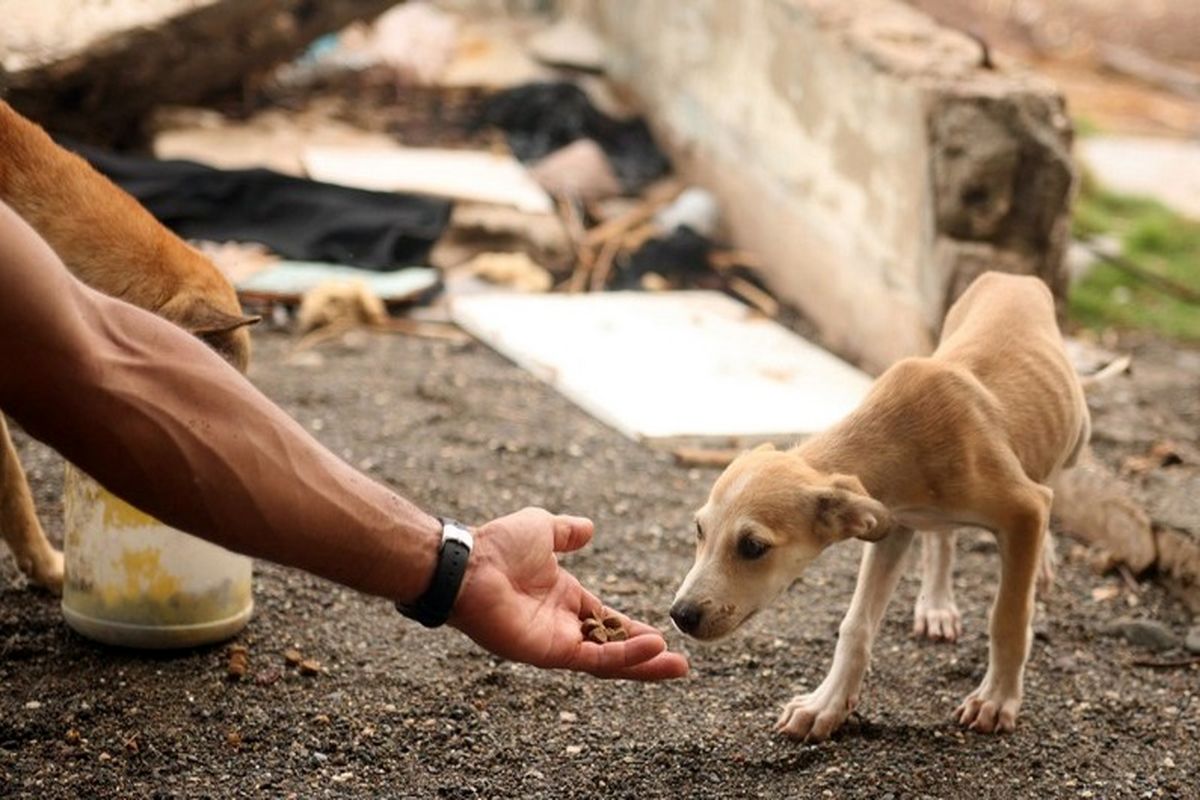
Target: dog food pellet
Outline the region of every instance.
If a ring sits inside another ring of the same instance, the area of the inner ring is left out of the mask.
[[[231,680],[237,681],[242,679],[246,674],[248,666],[248,651],[246,647],[241,645],[234,645],[229,648],[229,653],[227,665],[227,677]]]
[[[319,674],[321,671],[321,664],[317,660],[307,659],[301,661],[299,665],[300,674],[307,676],[313,676]]]
[[[581,628],[584,639],[596,643],[618,642],[626,640],[629,636],[620,618],[612,614],[601,615],[593,614],[583,621]]]
[[[81,736],[78,730],[71,728],[66,733],[64,737],[67,744],[72,745],[78,745],[81,740]]]
[[[290,667],[298,667],[304,659],[300,652],[295,649],[287,649],[284,654],[284,659]]]
[[[229,730],[226,739],[228,745],[236,750],[241,747],[243,740],[241,733],[236,730]]]

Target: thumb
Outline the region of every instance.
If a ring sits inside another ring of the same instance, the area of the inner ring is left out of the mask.
[[[565,515],[559,515],[554,518],[554,552],[571,552],[579,549],[590,543],[594,530],[594,525],[590,519]]]

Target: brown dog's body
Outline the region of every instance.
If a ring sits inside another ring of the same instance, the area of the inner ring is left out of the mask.
[[[830,674],[815,692],[791,700],[779,721],[779,730],[796,738],[823,739],[837,728],[856,704],[872,641],[896,582],[915,529],[946,537],[958,525],[980,526],[997,534],[1001,561],[1001,582],[992,616],[990,664],[982,685],[959,708],[960,721],[982,731],[1012,730],[1021,700],[1023,668],[1029,646],[1035,581],[1039,570],[1052,497],[1049,486],[1059,470],[1071,464],[1087,441],[1090,424],[1081,386],[1063,350],[1049,290],[1035,279],[987,272],[974,283],[948,313],[939,347],[931,357],[902,360],[879,378],[860,408],[832,429],[785,453],[764,447],[739,457],[717,481],[706,505],[696,514],[700,538],[697,560],[679,592],[671,613],[683,630],[704,639],[726,634],[789,585],[823,548],[852,536],[867,540],[855,595],[842,626]],[[926,589],[939,582],[948,587],[949,559],[937,543],[926,559]]]
[[[203,338],[239,369],[247,368],[251,344],[245,326],[256,320],[243,316],[235,291],[212,263],[161,225],[131,197],[103,177],[79,157],[61,148],[41,129],[0,100],[0,199],[31,225],[78,278],[95,289],[158,314]],[[6,428],[0,416],[0,529],[23,570],[34,583],[58,590],[62,580],[62,556],[50,546],[37,519],[28,486]]]

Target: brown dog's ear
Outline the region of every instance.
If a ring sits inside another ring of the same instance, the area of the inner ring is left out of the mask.
[[[831,482],[831,488],[821,490],[817,493],[815,507],[815,527],[831,541],[858,538],[867,541],[877,541],[885,537],[891,527],[891,517],[885,506],[869,496],[859,480],[851,476],[835,475]]]
[[[261,321],[261,317],[256,315],[247,316],[238,314],[231,314],[209,306],[204,306],[182,323],[184,328],[194,335],[201,337],[230,332],[244,326],[253,325]]]

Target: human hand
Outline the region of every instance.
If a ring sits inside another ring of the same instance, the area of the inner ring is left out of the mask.
[[[528,508],[480,526],[475,532],[473,552],[449,623],[495,655],[545,668],[565,668],[607,678],[659,680],[686,676],[689,664],[683,655],[667,651],[665,639],[657,629],[618,614],[630,636],[626,641],[597,644],[583,639],[581,621],[603,607],[600,601],[558,564],[556,554],[580,549],[592,539],[593,522],[579,517],[553,515],[542,509]]]

